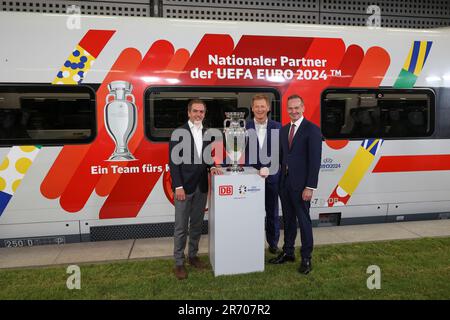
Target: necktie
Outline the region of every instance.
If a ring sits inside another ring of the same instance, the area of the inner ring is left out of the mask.
[[[289,150],[291,147],[294,135],[295,129],[295,124],[291,124],[291,128],[290,129],[288,141],[289,143]]]

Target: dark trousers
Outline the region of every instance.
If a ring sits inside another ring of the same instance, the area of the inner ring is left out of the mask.
[[[300,227],[301,243],[301,249],[300,251],[302,259],[311,259],[311,255],[313,250],[313,240],[312,225],[309,212],[310,206],[310,202],[303,201],[302,196],[301,197],[303,190],[297,191],[291,189],[289,179],[293,178],[288,175],[285,177],[280,185],[280,197],[282,205],[282,209],[284,226],[284,242],[283,251],[288,255],[294,255],[294,246],[297,233],[297,220]]]
[[[266,239],[270,247],[277,247],[279,239],[280,233],[279,217],[278,192],[278,183],[272,184],[265,181],[265,203],[266,217],[265,221]]]

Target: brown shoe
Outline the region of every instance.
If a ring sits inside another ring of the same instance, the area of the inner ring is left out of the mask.
[[[201,269],[206,269],[207,267],[208,266],[204,263],[196,256],[196,257],[189,258],[189,264],[196,268]]]
[[[184,265],[180,265],[182,266],[175,266],[174,271],[175,275],[178,280],[183,280],[187,278],[188,276],[186,269],[185,269]]]

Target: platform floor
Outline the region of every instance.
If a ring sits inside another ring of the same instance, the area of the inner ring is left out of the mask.
[[[168,257],[172,257],[173,245],[173,238],[159,238],[113,241],[76,243],[70,244],[15,248],[0,248],[0,268],[17,268],[89,263],[94,263]],[[450,237],[450,220],[434,220],[432,221],[403,222],[376,224],[345,226],[313,228],[315,246],[321,245],[406,239],[414,239],[428,237]],[[208,235],[203,235],[200,242],[199,254],[208,254]],[[295,246],[299,246],[300,242],[298,234]],[[282,245],[283,235],[281,233],[280,244]]]

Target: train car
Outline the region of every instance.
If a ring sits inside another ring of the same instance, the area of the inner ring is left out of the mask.
[[[222,129],[225,111],[250,110],[251,97],[257,93],[267,94],[271,101],[270,117],[285,124],[289,122],[286,106],[288,95],[298,94],[304,98],[306,117],[321,127],[323,135],[323,151],[318,190],[314,194],[311,212],[314,226],[319,226],[448,218],[450,203],[450,29],[416,30],[288,24],[183,20],[156,18],[82,16],[50,14],[0,12],[0,177],[0,246],[8,247],[143,237],[173,236],[174,211],[168,164],[168,143],[171,131],[187,120],[186,107],[189,98],[200,97],[206,101],[208,109],[205,125]],[[112,105],[118,101],[127,106],[126,110],[113,110]]]

